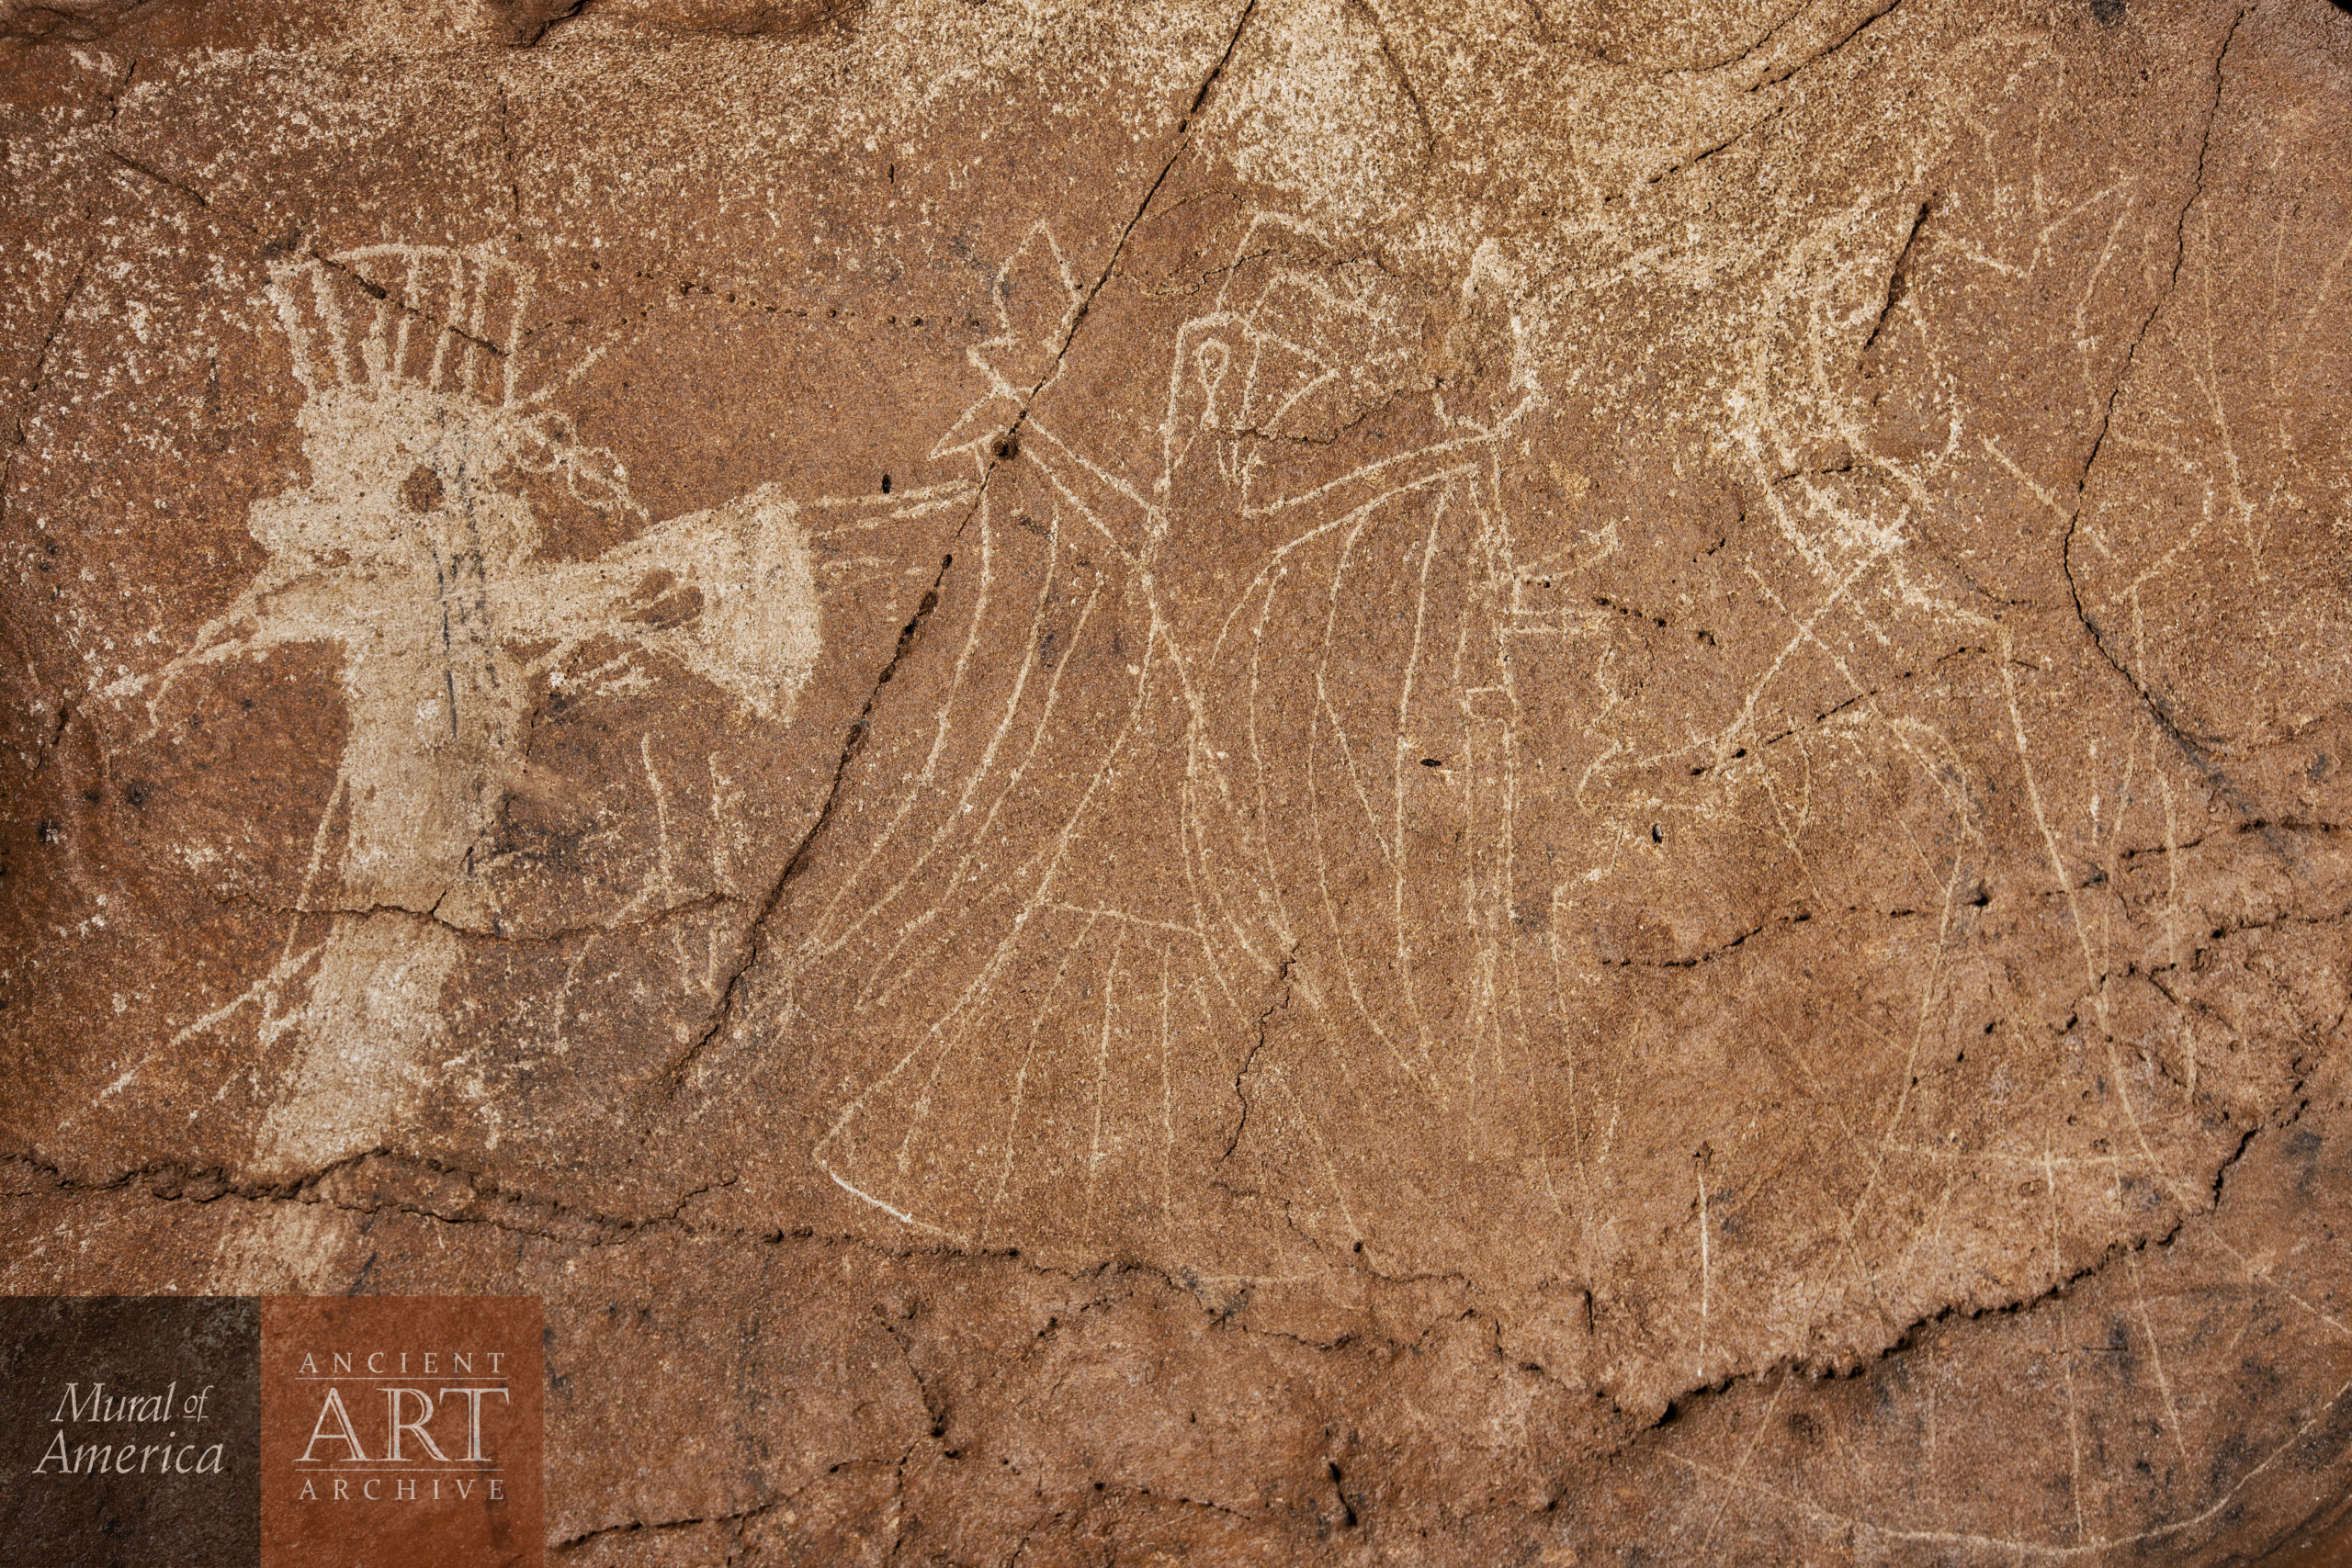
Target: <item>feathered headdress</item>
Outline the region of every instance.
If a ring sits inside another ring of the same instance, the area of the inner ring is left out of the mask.
[[[600,511],[641,514],[611,453],[581,443],[570,417],[544,405],[553,388],[526,391],[522,373],[524,342],[535,274],[488,249],[383,243],[326,255],[308,254],[272,265],[268,292],[290,350],[294,377],[309,397],[356,395],[390,404],[421,392],[493,423],[510,438],[514,462],[529,473],[562,473],[571,496]]]

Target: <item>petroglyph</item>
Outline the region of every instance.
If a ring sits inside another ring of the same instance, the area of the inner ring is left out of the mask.
[[[1981,427],[1987,404],[1936,384],[1894,425],[1863,376],[1963,353],[1975,328],[1951,303],[2027,280],[2086,320],[2137,284],[2116,262],[2142,212],[2126,180],[2055,201],[1989,151],[1991,202],[1875,190],[1801,231],[1760,287],[1773,318],[1724,367],[1702,427],[1719,463],[1625,505],[1676,513],[1677,545],[1544,452],[1575,378],[1528,324],[1573,308],[1532,296],[1504,246],[1483,247],[1448,294],[1425,294],[1335,252],[1317,224],[1262,213],[1238,222],[1140,367],[1148,400],[1108,390],[1070,327],[1091,302],[1051,231],[1034,229],[996,282],[994,333],[970,355],[988,389],[941,449],[981,457],[980,562],[915,777],[820,883],[798,922],[773,1027],[891,1041],[879,1075],[857,1077],[812,1149],[819,1169],[877,1221],[1061,1261],[1134,1250],[1227,1304],[1284,1280],[1334,1291],[1334,1258],[1400,1273],[1538,1280],[1609,1279],[1665,1235],[1688,1280],[1688,1315],[1642,1326],[1679,1365],[1718,1366],[1793,1292],[1809,1321],[1864,1337],[1982,1280],[2064,1271],[2080,1241],[2004,1234],[2007,1212],[2103,1179],[2140,1194],[2113,1221],[2130,1230],[2206,1206],[2205,1171],[2227,1153],[2195,1085],[2150,1068],[2110,976],[2165,958],[2170,938],[2103,902],[2123,845],[2173,836],[2165,737],[2131,716],[2099,784],[2055,784],[2042,733],[2064,721],[1996,593],[1951,560],[1952,496],[1989,483],[2064,513],[2068,503]],[[1995,872],[2065,931],[2029,982],[2075,999],[2059,1055],[1997,1032],[2027,985],[1984,910]],[[1761,1276],[1714,1229],[1754,1225],[1759,1167],[1782,1243],[1830,1260],[1798,1282]],[[1869,942],[1883,958],[1846,998],[1796,1003],[1826,942]],[[2120,362],[2082,338],[2070,396],[2093,419]],[[1825,1027],[1858,1046],[1806,1063],[1793,1040]],[[2098,1114],[2007,1112],[2084,1096]]]
[[[300,417],[310,484],[255,502],[248,525],[268,562],[233,604],[153,678],[125,679],[108,694],[144,697],[150,713],[174,685],[207,666],[313,641],[337,647],[349,733],[283,953],[253,997],[263,1041],[295,1036],[288,1087],[263,1122],[254,1157],[268,1171],[308,1169],[384,1142],[425,1070],[449,1045],[440,1003],[467,932],[498,932],[497,862],[487,852],[502,803],[528,766],[525,721],[542,687],[610,682],[622,666],[681,669],[718,687],[757,718],[785,723],[822,649],[817,592],[797,504],[765,486],[718,509],[662,520],[589,560],[547,559],[521,475],[556,475],[576,500],[634,523],[647,522],[611,455],[586,446],[521,375],[531,275],[487,251],[384,245],[274,267],[268,294],[305,398]],[[326,932],[298,947],[309,914],[326,917]]]
[[[989,389],[942,446],[987,455],[1017,412],[1020,463],[1043,477],[1051,511],[1025,661],[956,812],[932,827],[912,872],[938,863],[979,810],[960,869],[1028,783],[1029,760],[1061,751],[1044,790],[1075,790],[1043,842],[1013,851],[1001,925],[956,1001],[844,1107],[814,1152],[831,1179],[893,1214],[967,1241],[1108,1235],[1136,1223],[1166,1237],[1190,1223],[1201,1173],[1180,1177],[1234,1093],[1239,1010],[1279,968],[1329,1021],[1376,1043],[1410,1080],[1434,1073],[1474,1089],[1490,997],[1441,1017],[1415,991],[1410,932],[1430,915],[1407,891],[1423,878],[1463,889],[1479,941],[1506,942],[1496,763],[1510,692],[1501,640],[1526,611],[1497,451],[1542,400],[1500,254],[1483,254],[1451,302],[1421,300],[1374,269],[1268,259],[1318,245],[1306,225],[1270,214],[1247,224],[1214,297],[1174,328],[1154,368],[1165,380],[1157,417],[1129,451],[1090,451],[1054,405],[1051,351],[1080,299],[1051,232],[1035,230],[996,283],[999,333],[971,353]],[[918,883],[906,873],[868,895],[865,874],[845,879],[797,953],[818,964],[883,923],[899,933],[960,919],[956,911],[908,906]],[[1121,728],[1077,766],[1054,712],[1071,660],[1099,656],[1106,600],[1129,605],[1110,664],[1091,671],[1117,690]],[[1385,884],[1370,916],[1343,922],[1329,885],[1300,886],[1281,859],[1323,851],[1327,833],[1366,847]],[[1146,831],[1152,899],[1091,886],[1090,839],[1108,829]],[[1411,630],[1379,690],[1338,669],[1348,617],[1374,614]],[[1303,480],[1286,448],[1329,449],[1369,417],[1413,433]],[[1471,863],[1417,844],[1432,838],[1429,750],[1453,755],[1436,811],[1477,818]],[[1442,321],[1467,376],[1442,389],[1417,384],[1419,333]],[[1004,1018],[1014,977],[1043,966],[1060,976],[1036,1010]],[[1113,1220],[1107,1172],[1151,1170]],[[1319,652],[1268,643],[1273,624],[1318,632]],[[868,865],[885,866],[901,819],[864,851]],[[993,565],[998,511],[982,511],[984,573]],[[984,1047],[990,1039],[1027,1043],[1012,1064]],[[1178,1148],[1180,1100],[1195,1146]],[[865,989],[892,996],[887,974]]]
[[[1624,519],[1567,528],[1530,493],[1531,423],[1553,411],[1509,255],[1483,249],[1449,297],[1423,296],[1364,265],[1333,262],[1313,225],[1266,214],[1242,224],[1209,292],[1160,341],[1149,417],[1127,449],[1103,449],[1087,401],[1057,396],[1081,293],[1049,231],[1034,230],[996,282],[997,331],[970,355],[988,389],[940,448],[995,459],[968,622],[917,774],[800,926],[775,1027],[893,1015],[888,1063],[842,1103],[812,1152],[833,1183],[898,1221],[971,1246],[1011,1242],[1047,1254],[1127,1244],[1205,1279],[1317,1278],[1332,1252],[1402,1269],[1589,1277],[1611,1252],[1629,1067],[1689,1006],[1654,980],[1856,902],[1815,857],[1823,816],[1848,822],[1870,797],[1917,872],[1889,898],[1928,912],[1934,940],[1889,976],[1909,1075],[1952,996],[1950,965],[1984,859],[1981,771],[1931,716],[1899,706],[1866,641],[1936,650],[2002,635],[1947,576],[1905,558],[1910,507],[1951,442],[1871,490],[1817,477],[1781,495],[1775,464],[1820,435],[1807,400],[1751,374],[1729,393],[1747,422],[1730,456],[1757,479],[1770,527],[1739,569],[1764,608],[1738,683],[1713,682],[1707,707],[1658,679],[1659,638],[1607,591]],[[1913,1135],[1907,1079],[1871,1134],[1854,1133],[1860,1196],[1816,1209],[1847,1255],[1888,1163],[2007,1162],[2049,1151],[1951,1147],[1939,1130]],[[1714,874],[1643,930],[1610,911],[1693,861]],[[1872,1313],[1876,1260],[1821,1289]],[[1717,1295],[1702,1228],[1689,1244],[1700,1299]],[[989,684],[977,672],[1012,649],[1019,674]],[[1270,1192],[1281,1193],[1281,1231],[1262,1228]]]
[[[0,302],[0,761],[16,758],[0,824],[6,1289],[539,1292],[570,1436],[548,1488],[565,1559],[1378,1562],[2248,1562],[2343,1518],[2347,1458],[2346,728],[2346,181],[2334,150],[2352,17],[2319,0],[2009,8],[1940,0],[1687,6],[1313,0],[1094,6],[594,5],[492,36],[449,10],[116,6],[0,63],[13,179]],[[646,1431],[714,1433],[713,1465],[645,1466]]]

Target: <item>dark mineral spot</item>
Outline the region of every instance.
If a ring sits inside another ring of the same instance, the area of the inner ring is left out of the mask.
[[[443,498],[443,487],[439,477],[429,466],[418,465],[401,484],[400,493],[402,503],[410,512],[421,514],[430,513],[438,507]]]

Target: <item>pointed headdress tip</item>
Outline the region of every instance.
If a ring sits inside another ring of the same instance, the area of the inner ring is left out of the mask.
[[[322,256],[313,253],[271,265],[268,292],[290,353],[296,379],[309,393],[345,389],[378,396],[398,387],[468,397],[493,409],[516,409],[525,402],[519,384],[522,340],[534,283],[533,273],[483,245],[468,248],[384,243]]]

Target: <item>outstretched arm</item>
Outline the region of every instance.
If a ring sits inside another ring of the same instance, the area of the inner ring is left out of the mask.
[[[763,486],[718,508],[670,518],[591,560],[538,563],[505,611],[506,624],[554,645],[528,666],[536,672],[559,667],[584,645],[605,637],[673,657],[763,716],[788,711],[820,653],[817,590],[808,535],[891,526],[969,506],[977,487],[966,480],[888,495],[787,501],[775,486]]]
[[[281,558],[273,557],[222,614],[202,624],[189,646],[156,671],[125,676],[101,689],[99,695],[120,700],[144,694],[148,718],[146,735],[152,736],[158,726],[157,709],[181,677],[193,670],[266,651],[283,643],[331,635],[334,627],[309,625],[322,616],[303,611],[328,609],[327,605],[307,606],[302,603],[324,586],[308,560],[289,565]]]

